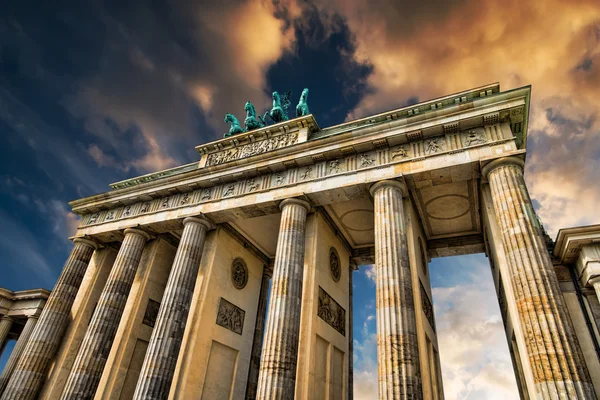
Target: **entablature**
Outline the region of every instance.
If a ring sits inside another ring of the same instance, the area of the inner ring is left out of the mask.
[[[394,160],[424,157],[431,152],[445,151],[446,146],[452,151],[478,142],[477,137],[465,138],[465,143],[460,143],[451,135],[466,135],[473,128],[479,127],[483,129],[491,123],[500,127],[501,137],[491,137],[487,140],[511,140],[514,136],[505,123],[511,124],[510,115],[515,114],[512,110],[526,108],[529,88],[514,91],[513,96],[504,96],[496,101],[491,101],[495,96],[476,100],[468,109],[456,110],[445,109],[446,115],[440,116],[433,115],[425,121],[395,121],[359,129],[315,140],[311,140],[274,151],[266,152],[243,159],[212,166],[207,166],[160,179],[74,201],[70,203],[74,212],[82,215],[120,206],[126,206],[141,201],[149,201],[158,197],[188,192],[242,179],[247,180],[260,175],[282,172],[291,169],[313,165],[326,161],[339,162],[343,158],[367,152],[396,147],[396,151],[388,155]],[[312,116],[301,117],[312,121]],[[441,143],[436,144],[442,138]]]

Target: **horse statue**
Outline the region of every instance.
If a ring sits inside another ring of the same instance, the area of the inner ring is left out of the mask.
[[[246,131],[250,131],[252,130],[261,128],[265,126],[265,124],[257,118],[255,108],[252,103],[248,101],[245,105],[244,109],[246,112],[246,117],[244,122]]]
[[[224,120],[225,123],[231,123],[230,128],[228,133],[224,134],[224,138],[229,137],[233,135],[245,132],[247,131],[241,127],[239,122],[238,120],[233,114],[227,113]]]
[[[282,96],[276,91],[272,93],[273,102],[273,106],[271,110],[266,112],[263,118],[261,118],[261,122],[265,123],[267,117],[270,117],[274,123],[277,123],[288,120],[287,111],[290,105],[291,90]]]
[[[309,115],[310,113],[307,103],[307,98],[309,90],[308,88],[304,88],[301,94],[299,102],[296,107],[296,115],[297,117]]]

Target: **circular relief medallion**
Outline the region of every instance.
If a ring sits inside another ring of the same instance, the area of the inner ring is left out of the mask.
[[[248,281],[248,270],[245,262],[240,258],[238,258],[233,261],[231,271],[231,278],[234,285],[237,289],[243,289],[246,285]]]
[[[332,277],[335,282],[339,281],[341,277],[341,266],[338,254],[336,250],[332,247],[329,254],[330,270]]]

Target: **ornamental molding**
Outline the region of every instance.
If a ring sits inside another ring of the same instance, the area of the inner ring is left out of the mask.
[[[236,180],[183,193],[176,193],[96,212],[84,214],[79,228],[129,219],[164,211],[169,211],[211,202],[274,190],[308,182],[316,182],[329,178],[400,163],[420,161],[428,157],[457,153],[473,148],[498,144],[510,141],[515,139],[497,135],[503,130],[498,126],[496,130],[484,129],[483,127],[470,129],[462,132],[425,138],[419,141],[401,144],[354,154],[348,152],[346,156],[303,166],[297,166],[283,170],[245,178],[243,174],[238,174]],[[209,182],[197,183],[198,186],[211,183]]]
[[[236,258],[233,262],[231,268],[231,279],[233,284],[236,289],[243,289],[247,285],[248,279],[248,269],[246,264],[244,260],[240,258]]]

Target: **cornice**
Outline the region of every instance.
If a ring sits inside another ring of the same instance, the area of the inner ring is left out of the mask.
[[[353,153],[410,142],[415,138],[424,138],[434,135],[463,129],[477,119],[481,125],[490,122],[510,121],[511,109],[522,109],[521,115],[526,114],[528,109],[529,86],[509,91],[473,99],[468,102],[413,116],[394,120],[390,117],[399,110],[379,114],[373,118],[354,121],[317,132],[304,143],[298,143],[287,147],[214,166],[184,170],[197,163],[184,165],[178,173],[161,178],[128,186],[122,181],[115,184],[122,188],[70,202],[73,211],[80,214],[90,212],[88,207],[106,203],[105,209],[120,205],[132,204],[141,200],[152,200],[155,196],[146,195],[150,191],[162,195],[175,194],[269,173],[274,173],[292,167],[305,166],[321,161],[338,158],[347,152]],[[215,149],[217,143],[224,143],[224,139],[198,147]],[[334,127],[339,133],[324,136],[320,136],[323,131],[331,132]],[[375,119],[382,119],[386,122],[368,122]],[[417,106],[435,103],[435,100]],[[349,130],[340,129],[345,127],[353,127]],[[242,135],[251,136],[252,131]],[[132,179],[143,181],[143,177]],[[408,112],[407,107],[400,109]]]

